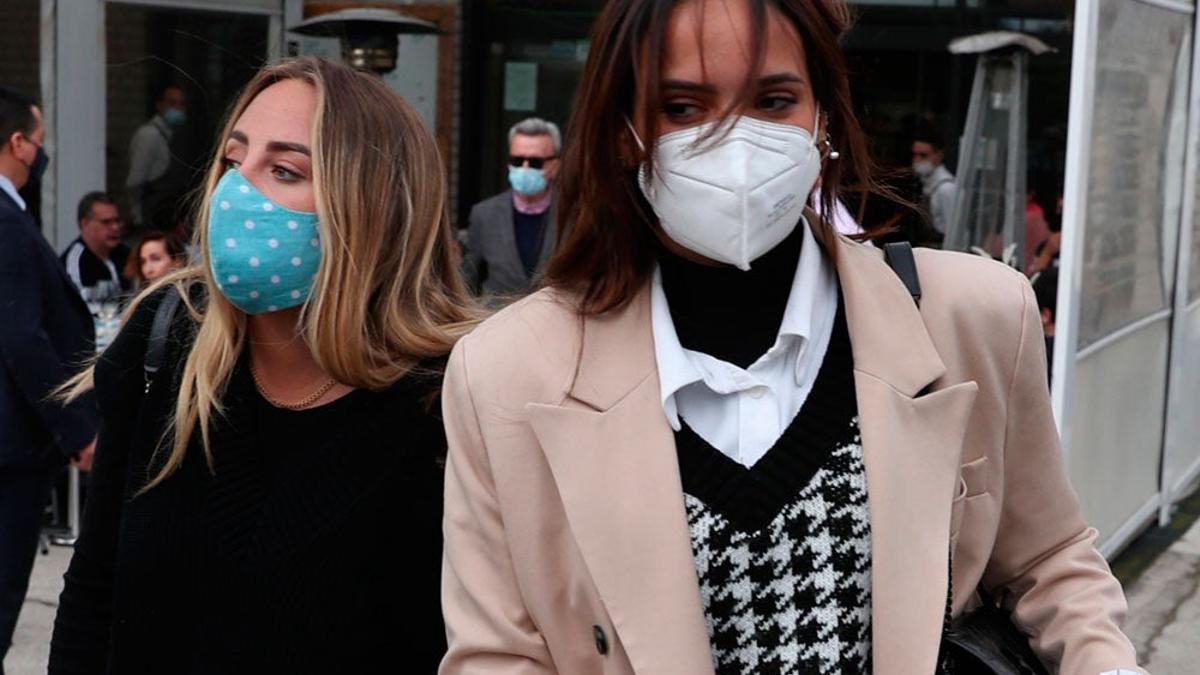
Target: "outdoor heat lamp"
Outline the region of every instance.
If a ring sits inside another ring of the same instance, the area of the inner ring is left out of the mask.
[[[293,32],[314,37],[335,37],[339,39],[344,61],[353,68],[376,73],[381,76],[394,70],[397,65],[398,36],[402,34],[435,34],[440,32],[438,27],[433,23],[408,16],[394,10],[381,8],[352,8],[319,15],[305,20],[289,28]]]

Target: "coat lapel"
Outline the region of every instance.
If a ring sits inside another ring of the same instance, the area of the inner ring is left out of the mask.
[[[636,673],[694,675],[712,674],[712,661],[690,543],[672,431],[662,411],[649,322],[649,294],[644,292],[617,315],[586,320],[580,369],[568,400],[562,405],[531,404],[526,408],[534,431],[546,455],[578,546]]]
[[[872,533],[872,658],[875,674],[884,675],[934,672],[947,596],[950,516],[966,428],[978,387],[973,381],[931,388],[946,372],[911,296],[876,250],[839,240],[835,247],[855,362],[855,378],[865,462]]]

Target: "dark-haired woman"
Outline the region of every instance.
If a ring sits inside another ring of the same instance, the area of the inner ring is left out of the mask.
[[[547,271],[548,288],[497,315],[454,348],[443,394],[448,440],[443,606],[450,642],[442,673],[860,673],[927,675],[936,669],[952,566],[954,614],[974,603],[978,583],[1000,597],[1042,661],[1057,672],[1084,675],[1135,667],[1135,652],[1117,626],[1126,606],[1119,586],[1096,550],[1064,471],[1047,396],[1042,336],[1032,291],[1020,274],[973,256],[922,251],[915,257],[923,293],[919,304],[877,250],[840,238],[805,205],[819,176],[826,214],[844,185],[872,188],[863,136],[852,112],[845,64],[838,45],[848,17],[841,0],[613,0],[594,28],[562,173],[563,244]]]
[[[130,254],[124,272],[125,277],[133,281],[138,289],[144,289],[168,274],[183,267],[186,262],[186,250],[172,235],[159,231],[152,231],[144,234],[138,240]]]

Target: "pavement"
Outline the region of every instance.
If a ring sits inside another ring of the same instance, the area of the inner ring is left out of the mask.
[[[11,648],[4,662],[4,672],[8,675],[45,675],[47,671],[50,636],[66,569],[73,549],[51,545],[48,555],[37,555],[29,589],[18,623]]]
[[[1154,675],[1193,675],[1200,671],[1200,521],[1195,521],[1186,532],[1161,553],[1125,588],[1130,607],[1125,629],[1138,651],[1140,665]],[[71,548],[51,547],[49,556],[38,555],[30,588],[10,651],[4,664],[7,675],[45,675],[50,637],[64,573],[70,558]]]
[[[1154,675],[1190,675],[1200,672],[1200,521],[1197,521],[1126,588],[1129,612],[1124,628],[1137,649],[1142,666]]]

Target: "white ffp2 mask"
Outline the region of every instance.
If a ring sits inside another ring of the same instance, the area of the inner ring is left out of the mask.
[[[697,148],[697,141],[711,131],[714,122],[673,132],[659,138],[655,148],[653,178],[648,178],[645,164],[638,173],[639,186],[655,212],[665,233],[675,242],[703,256],[747,270],[752,262],[782,242],[794,229],[820,172],[821,158],[812,135],[801,127],[741,116],[719,139]]]

